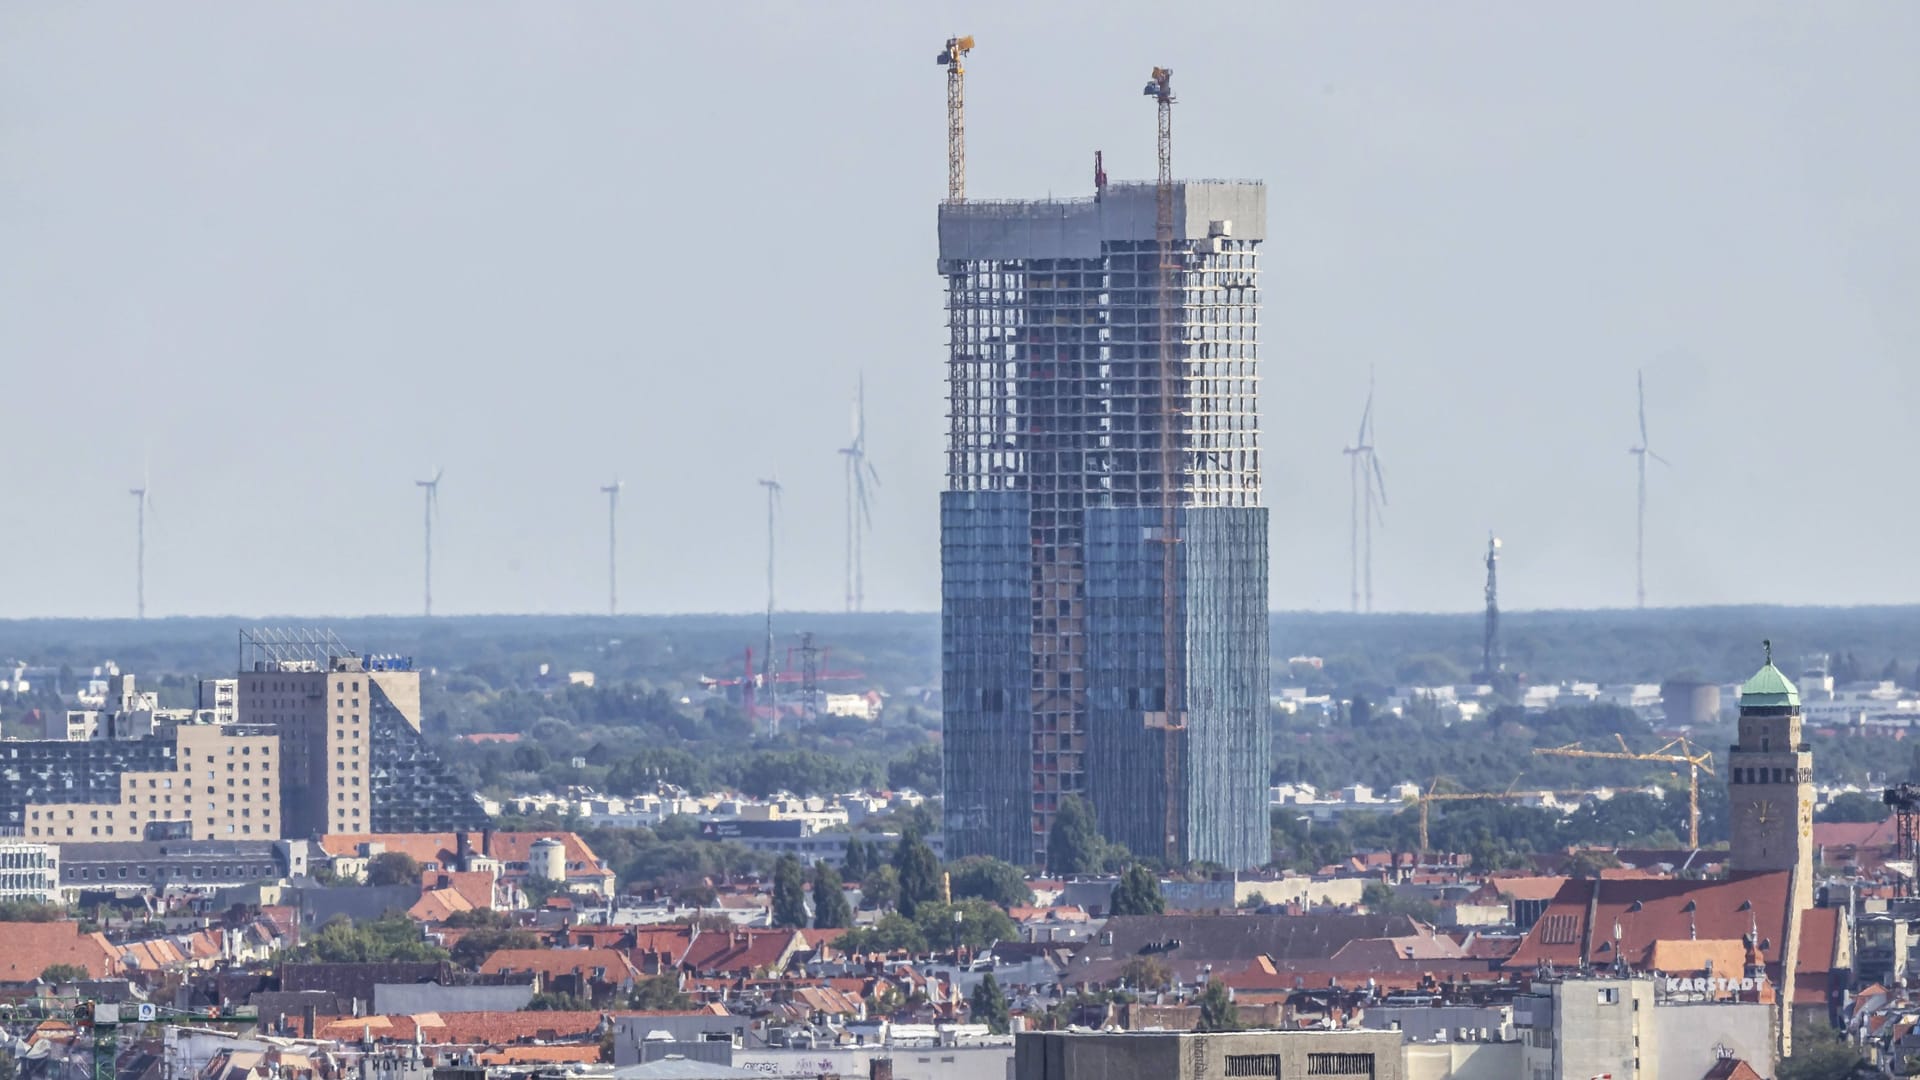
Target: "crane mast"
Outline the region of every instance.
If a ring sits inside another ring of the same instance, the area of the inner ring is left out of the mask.
[[[1167,860],[1178,862],[1184,826],[1183,785],[1175,782],[1182,762],[1186,724],[1177,586],[1179,526],[1176,498],[1179,408],[1174,334],[1179,331],[1174,295],[1181,264],[1175,245],[1171,115],[1174,102],[1170,68],[1155,66],[1142,94],[1155,100],[1157,119],[1157,156],[1155,236],[1159,429],[1158,465],[1161,509],[1162,581],[1162,638],[1165,688],[1163,742]]]
[[[964,57],[974,48],[974,37],[966,35],[957,35],[948,39],[936,61],[945,68],[947,77],[948,149],[948,202],[962,202],[965,198],[964,80]]]

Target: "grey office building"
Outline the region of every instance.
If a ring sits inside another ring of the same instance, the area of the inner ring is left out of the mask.
[[[1162,255],[1154,184],[1113,184],[1089,199],[943,203],[939,213],[940,270],[946,280],[949,332],[947,486],[941,501],[946,844],[949,856],[988,854],[1019,863],[1040,862],[1059,799],[1073,793],[1093,802],[1103,834],[1140,854],[1249,867],[1268,860],[1267,511],[1260,506],[1257,388],[1258,249],[1265,232],[1265,187],[1255,183],[1182,181],[1173,186],[1172,240]]]

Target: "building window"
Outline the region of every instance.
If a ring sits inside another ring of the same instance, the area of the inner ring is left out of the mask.
[[[1370,1053],[1309,1053],[1307,1057],[1307,1074],[1333,1076],[1374,1076],[1374,1055]]]
[[[1227,1055],[1225,1066],[1225,1076],[1230,1078],[1239,1077],[1278,1077],[1280,1073],[1279,1054],[1253,1054],[1251,1055]]]
[[[1597,1004],[1612,1005],[1619,1003],[1619,988],[1608,988],[1598,988],[1597,993]]]

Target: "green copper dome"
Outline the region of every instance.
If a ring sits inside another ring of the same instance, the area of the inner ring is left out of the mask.
[[[1797,687],[1771,662],[1771,646],[1770,641],[1766,643],[1767,659],[1763,667],[1741,686],[1739,704],[1741,708],[1772,707],[1786,707],[1799,708],[1800,702]]]

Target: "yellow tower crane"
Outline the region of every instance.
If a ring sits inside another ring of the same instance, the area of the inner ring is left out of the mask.
[[[1155,279],[1158,403],[1158,460],[1162,563],[1161,600],[1164,700],[1158,724],[1162,729],[1165,778],[1166,856],[1170,862],[1183,861],[1179,837],[1184,836],[1186,816],[1184,788],[1175,777],[1185,766],[1184,644],[1179,621],[1178,569],[1179,517],[1177,486],[1179,479],[1179,380],[1184,377],[1184,355],[1176,355],[1176,335],[1182,334],[1174,295],[1184,260],[1176,248],[1172,161],[1172,106],[1177,100],[1171,88],[1171,68],[1154,66],[1142,92],[1157,105],[1157,153],[1155,241]]]
[[[964,88],[964,57],[974,48],[973,36],[957,35],[948,39],[942,52],[938,54],[937,62],[945,68],[947,76],[948,120],[948,202],[963,202],[965,197]]]
[[[1417,857],[1423,857],[1429,846],[1429,812],[1431,803],[1438,802],[1482,800],[1503,800],[1512,798],[1519,794],[1515,790],[1520,779],[1518,775],[1504,792],[1440,792],[1436,791],[1439,781],[1437,777],[1431,782],[1427,791],[1408,800],[1418,804],[1418,846]]]
[[[1684,737],[1673,739],[1653,751],[1642,753],[1632,751],[1621,734],[1616,733],[1615,737],[1619,745],[1619,751],[1586,750],[1576,743],[1560,747],[1534,749],[1534,755],[1604,760],[1612,760],[1685,764],[1689,767],[1688,782],[1689,803],[1688,810],[1688,843],[1691,848],[1699,848],[1699,776],[1702,769],[1709,775],[1715,775],[1711,751],[1696,752]]]

